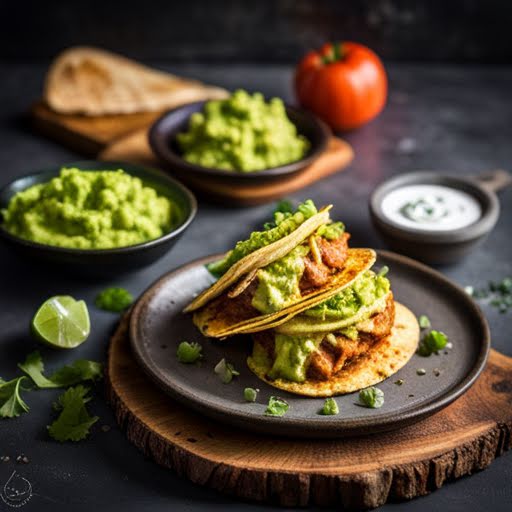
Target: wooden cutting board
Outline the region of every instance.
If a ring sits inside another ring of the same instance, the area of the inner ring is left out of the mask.
[[[142,372],[131,353],[127,336],[128,316],[124,316],[111,340],[106,373],[106,393],[120,427],[132,443],[157,463],[194,482],[244,499],[276,503],[288,507],[314,505],[342,507],[346,509],[365,509],[377,507],[389,500],[405,500],[430,493],[449,481],[485,468],[497,457],[512,447],[512,359],[492,350],[485,370],[470,390],[451,405],[434,415],[410,426],[389,433],[336,440],[310,440],[272,437],[250,433],[217,423],[182,406],[160,391]]]
[[[151,151],[147,139],[148,128],[162,112],[88,117],[80,115],[64,115],[53,112],[42,102],[37,102],[31,109],[33,124],[38,131],[88,157],[104,160],[119,161],[156,167],[162,167],[162,163],[158,161]],[[345,169],[353,159],[353,150],[348,143],[338,137],[331,137],[326,151],[310,166],[301,172],[275,183],[270,183],[254,186],[216,183],[209,180],[180,175],[179,179],[206,198],[232,206],[245,206],[269,202],[299,190],[325,177]],[[173,169],[165,169],[172,175]]]

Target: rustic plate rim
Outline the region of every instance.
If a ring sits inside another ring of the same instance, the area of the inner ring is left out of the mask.
[[[325,416],[303,418],[256,416],[252,413],[241,411],[236,414],[215,402],[203,397],[198,400],[197,396],[178,385],[172,387],[158,375],[162,372],[151,360],[144,350],[143,343],[138,343],[136,339],[137,322],[141,311],[154,294],[174,275],[180,274],[219,258],[223,254],[216,254],[200,258],[171,270],[156,280],[142,293],[131,311],[129,323],[129,339],[131,348],[137,362],[145,374],[165,393],[184,405],[202,414],[224,422],[239,426],[251,419],[252,425],[247,430],[269,431],[273,425],[280,431],[274,434],[278,436],[283,433],[285,428],[296,429],[305,429],[303,437],[319,438],[332,437],[344,437],[364,432],[382,432],[399,428],[433,414],[449,405],[466,392],[472,386],[483,370],[487,361],[490,349],[490,330],[486,319],[480,308],[464,290],[441,273],[411,258],[389,251],[377,250],[377,255],[411,267],[416,271],[428,274],[454,290],[461,296],[480,325],[483,336],[475,363],[469,372],[454,385],[447,388],[443,395],[432,398],[426,403],[422,402],[414,404],[404,410],[394,411],[375,417],[351,419]]]

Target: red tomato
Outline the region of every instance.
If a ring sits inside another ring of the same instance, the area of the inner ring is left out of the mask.
[[[377,116],[385,105],[387,94],[387,79],[384,67],[378,56],[368,48],[360,44],[352,42],[327,43],[320,50],[309,52],[301,61],[296,69],[295,80],[296,94],[301,106],[315,113],[335,130],[339,131],[357,128]]]

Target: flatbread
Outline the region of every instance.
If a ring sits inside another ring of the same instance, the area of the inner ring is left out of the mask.
[[[271,367],[257,366],[251,356],[247,360],[248,366],[258,377],[273,387],[295,394],[312,397],[327,397],[354,392],[379,383],[394,374],[407,363],[416,351],[420,335],[419,325],[414,314],[402,304],[395,302],[395,321],[390,335],[377,342],[369,351],[349,365],[328,381],[317,381],[307,380],[302,383],[291,382],[282,379],[270,380],[266,376]]]
[[[229,305],[229,299],[222,297],[209,303],[203,308],[195,313],[193,319],[195,325],[199,328],[203,335],[210,337],[222,338],[236,334],[257,332],[275,327],[288,321],[296,315],[329,298],[349,286],[363,273],[372,267],[376,259],[376,253],[372,249],[360,248],[348,249],[348,256],[343,269],[334,276],[327,285],[313,290],[292,301],[283,309],[274,313],[258,316],[241,322],[237,322]],[[216,300],[223,301],[220,308]]]
[[[207,86],[198,81],[181,78],[171,74],[155,70],[119,55],[92,47],[72,47],[59,54],[51,65],[46,76],[43,96],[48,106],[57,112],[65,114],[104,115],[159,111],[173,108],[191,102],[210,99],[220,99],[228,97],[228,92],[222,88]]]

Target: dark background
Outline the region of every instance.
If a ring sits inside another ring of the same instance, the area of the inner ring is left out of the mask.
[[[37,1],[0,1],[0,59],[47,59],[66,47],[76,44],[94,44],[144,60],[162,60],[178,62],[242,62],[293,63],[307,50],[321,44],[328,39],[352,39],[367,44],[387,60],[489,63],[512,63],[512,3],[508,0],[376,0],[349,1],[329,0],[171,0],[157,1],[126,0],[122,2],[101,0]]]

